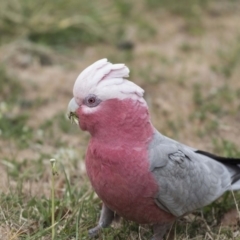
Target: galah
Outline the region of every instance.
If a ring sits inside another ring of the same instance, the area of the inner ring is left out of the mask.
[[[153,228],[153,240],[160,240],[176,219],[186,214],[211,203],[227,191],[240,189],[240,159],[220,157],[182,144],[163,135],[156,130],[151,122],[147,104],[143,97],[144,90],[132,82],[126,79],[129,75],[129,69],[123,64],[112,64],[106,59],[102,59],[87,67],[77,78],[73,88],[73,97],[69,103],[68,108],[69,118],[77,117],[80,128],[89,132],[91,136],[86,153],[86,170],[93,188],[103,203],[99,221],[96,227],[89,230],[90,236],[95,236],[101,228],[108,227],[117,215],[140,224],[151,224]]]

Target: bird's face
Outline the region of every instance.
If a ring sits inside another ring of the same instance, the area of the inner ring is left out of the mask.
[[[138,86],[132,82],[129,81],[123,78],[128,77],[129,69],[123,64],[110,64],[105,58],[96,62],[87,68],[80,74],[75,83],[73,90],[73,97],[69,103],[68,108],[68,117],[72,120],[78,119],[79,126],[82,130],[86,130],[92,133],[99,127],[100,127],[119,122],[124,118],[129,109],[137,103],[142,105],[146,105],[143,95],[144,91]]]
[[[92,94],[88,94],[85,98],[78,98],[77,97],[78,101],[77,103],[75,98],[72,98],[68,106],[68,115],[69,119],[73,122],[73,121],[78,122],[79,125],[82,130],[89,130],[91,129],[91,125],[94,125],[94,120],[98,114],[95,114],[101,112],[98,110],[102,107],[98,105],[102,102],[96,95]]]

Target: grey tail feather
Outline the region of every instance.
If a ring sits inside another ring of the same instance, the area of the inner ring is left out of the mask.
[[[196,153],[201,154],[213,159],[226,165],[227,167],[228,165],[229,171],[231,168],[232,176],[232,186],[233,190],[237,190],[240,189],[240,158],[231,158],[218,156],[204,151],[198,150],[197,149]]]

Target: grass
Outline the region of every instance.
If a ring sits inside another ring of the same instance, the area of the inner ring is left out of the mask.
[[[89,1],[81,0],[83,1],[72,1],[70,4],[62,0],[55,1],[54,3],[47,1],[21,1],[17,2],[13,0],[2,3],[0,24],[0,30],[5,36],[3,40],[7,41],[9,38],[16,37],[27,38],[34,42],[50,45],[54,45],[71,44],[79,42],[82,43],[87,43],[108,40],[104,35],[104,31],[109,29],[109,25],[113,24],[117,19],[113,4],[107,3],[93,3]]]
[[[94,2],[84,0],[67,2],[62,0],[50,1],[11,0],[1,2],[0,15],[0,136],[0,239],[44,239],[51,239],[52,232],[51,171],[49,159],[54,158],[58,160],[58,174],[55,178],[55,239],[89,239],[87,231],[96,225],[100,214],[101,202],[93,191],[88,180],[84,166],[85,152],[89,136],[79,130],[66,119],[66,106],[72,95],[72,86],[79,71],[97,59],[108,57],[111,62],[124,62],[131,68],[131,79],[146,89],[146,99],[149,105],[153,123],[161,132],[189,145],[221,155],[232,157],[240,157],[239,142],[240,95],[239,74],[239,17],[238,10],[240,6],[237,1],[193,0],[185,0],[180,3],[172,0],[128,1],[123,0]],[[169,239],[191,240],[196,239],[239,239],[239,232],[231,226],[239,222],[227,220],[226,226],[222,226],[223,218],[229,218],[230,212],[238,207],[240,202],[240,194],[235,192],[236,203],[231,193],[226,194],[214,203],[178,220],[169,234]],[[122,219],[120,228],[117,224],[101,232],[98,239],[103,240],[119,240],[150,239],[153,230]]]
[[[15,78],[14,77],[10,77],[6,72],[6,70],[3,65],[1,66],[0,67],[0,83],[1,87],[0,92],[0,99],[2,104],[2,108],[4,107],[3,104],[4,101],[5,103],[6,104],[11,103],[19,100],[21,94],[23,93],[24,89],[20,82]]]
[[[186,30],[193,33],[197,34],[202,32],[204,28],[202,22],[202,15],[209,10],[211,4],[215,0],[206,0],[202,1],[198,0],[185,0],[180,3],[172,0],[170,1],[163,0],[159,1],[154,0],[146,1],[131,1],[119,0],[114,2],[106,0],[98,3],[85,0],[77,1],[71,1],[71,4],[63,0],[58,0],[54,2],[44,1],[39,1],[21,0],[17,2],[15,0],[11,0],[6,2],[2,0],[0,14],[0,31],[2,34],[1,42],[5,43],[12,39],[27,39],[33,42],[50,46],[59,49],[79,45],[84,45],[95,44],[99,42],[112,43],[119,43],[119,40],[123,40],[128,38],[128,28],[133,25],[137,26],[138,30],[138,37],[147,40],[157,32],[154,26],[148,23],[144,15],[140,15],[135,12],[135,6],[140,5],[151,10],[164,10],[175,15],[182,17],[186,22]]]
[[[156,0],[149,0],[151,1],[146,1],[146,5],[151,9],[158,9],[156,10],[162,9],[166,11],[166,10],[181,17],[186,21],[186,25],[185,28],[189,34],[190,33],[196,35],[202,34],[204,30],[202,19],[202,13],[208,10],[209,4],[213,1],[209,0],[202,0],[204,1],[198,0],[186,0],[179,2],[177,2],[173,0],[167,1],[169,0],[164,0],[160,1]]]
[[[236,42],[233,47],[224,51],[219,51],[219,56],[222,60],[222,64],[215,70],[221,74],[227,79],[231,77],[231,76],[234,72],[235,68],[239,65],[240,59],[240,50],[239,37],[238,37]]]

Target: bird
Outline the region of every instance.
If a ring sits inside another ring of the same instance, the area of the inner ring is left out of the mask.
[[[90,138],[86,152],[85,162],[87,174],[94,190],[102,201],[102,207],[98,224],[88,231],[91,237],[98,235],[101,229],[109,227],[117,216],[141,224],[149,224],[153,229],[152,240],[161,240],[175,221],[181,217],[213,202],[226,192],[240,189],[240,159],[220,157],[211,153],[190,147],[161,134],[152,124],[147,103],[144,98],[144,89],[128,79],[130,71],[125,64],[112,64],[105,58],[95,62],[80,73],[73,87],[73,96],[68,105],[68,116],[72,121],[76,120],[81,130],[90,132]]]

